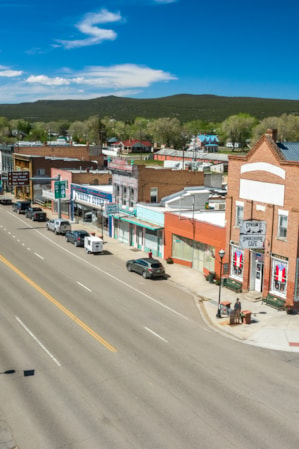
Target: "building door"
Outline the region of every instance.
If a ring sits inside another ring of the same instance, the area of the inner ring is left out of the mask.
[[[263,279],[264,259],[264,255],[261,253],[251,252],[251,263],[250,284],[250,289],[258,292],[262,292],[263,288]]]
[[[255,291],[262,292],[263,280],[263,266],[264,264],[258,261],[256,261],[256,267],[255,286]]]
[[[143,228],[138,227],[137,230],[137,245],[138,249],[142,249],[143,243]]]
[[[130,246],[134,246],[134,226],[130,225],[129,231],[130,235],[130,240],[129,242]]]

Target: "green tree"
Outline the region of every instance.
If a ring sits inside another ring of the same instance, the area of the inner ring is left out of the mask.
[[[106,128],[105,124],[102,121],[98,115],[94,116],[92,116],[87,120],[88,138],[89,138],[91,142],[93,142],[102,149],[103,146],[107,139]]]
[[[32,125],[31,131],[30,132],[29,137],[31,141],[39,141],[43,142],[47,141],[48,138],[47,125],[45,122],[34,122]]]
[[[277,129],[277,137],[279,141],[299,141],[299,117],[295,115],[291,114],[284,114],[279,117],[269,117],[262,120],[258,125],[254,127],[252,134],[252,141],[255,142],[264,134],[266,133],[267,129]]]
[[[149,125],[149,130],[155,142],[161,145],[165,145],[167,147],[174,147],[178,144],[181,149],[182,145],[182,138],[183,128],[180,122],[177,118],[162,118],[152,121]]]
[[[76,121],[72,123],[71,124],[68,129],[68,134],[72,141],[78,143],[82,142],[86,143],[86,137],[88,134],[88,127],[86,122],[80,121]]]
[[[233,145],[233,149],[235,148],[235,144],[238,143],[240,144],[241,148],[245,148],[247,146],[247,142],[251,136],[253,127],[257,124],[257,119],[248,114],[241,113],[237,115],[232,115],[222,122],[221,131],[222,129],[223,137],[229,138]]]

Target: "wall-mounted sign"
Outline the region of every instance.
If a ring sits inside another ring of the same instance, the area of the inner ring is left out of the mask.
[[[29,184],[29,171],[24,171],[26,170],[22,171],[16,171],[8,172],[8,185],[11,186],[28,186]]]
[[[119,204],[117,203],[106,203],[105,206],[105,214],[108,215],[114,214],[119,212]]]
[[[243,249],[248,249],[263,248],[265,239],[266,231],[266,222],[262,221],[252,220],[244,220],[240,225],[240,247]]]
[[[240,234],[249,235],[265,235],[266,233],[266,222],[262,221],[252,220],[245,220],[241,222],[240,227]]]

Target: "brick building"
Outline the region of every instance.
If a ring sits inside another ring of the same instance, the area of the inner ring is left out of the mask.
[[[113,201],[118,207],[118,212],[113,215],[113,233],[114,237],[132,246],[136,246],[140,248],[148,247],[153,249],[148,241],[157,242],[157,248],[163,246],[162,241],[162,234],[163,226],[158,223],[154,224],[137,218],[137,203],[144,203],[156,206],[161,202],[161,199],[181,190],[189,186],[204,186],[204,172],[192,172],[185,170],[166,169],[162,167],[155,167],[140,165],[136,165],[129,163],[124,159],[114,159],[107,164],[112,173]],[[160,249],[156,249],[156,254],[161,255]]]
[[[58,145],[43,145],[41,146],[19,146],[15,147],[15,153],[26,155],[28,154],[36,156],[40,156],[58,158],[70,158],[77,159],[83,161],[96,161],[99,167],[104,167],[104,158],[103,154],[99,154],[99,150],[93,147],[86,146]]]
[[[42,197],[42,189],[47,186],[50,187],[50,183],[49,179],[51,176],[51,168],[66,169],[76,169],[74,168],[85,170],[97,169],[98,163],[94,161],[82,160],[77,158],[63,157],[54,157],[26,154],[13,153],[14,169],[16,171],[21,170],[25,170],[29,171],[29,177],[31,178],[35,177],[40,179],[38,180],[30,180],[29,186],[20,187],[16,187],[15,194],[23,198],[28,198],[33,201],[38,197]],[[27,147],[27,152],[33,149]]]
[[[229,155],[228,190],[226,205],[226,260],[229,264],[229,278],[240,284],[244,292],[250,290],[258,293],[269,303],[275,306],[280,306],[289,303],[299,307],[299,243],[298,239],[299,231],[299,198],[298,194],[299,164],[299,143],[285,142],[276,142],[277,135],[275,130],[269,130],[254,146],[246,156]]]
[[[114,159],[108,163],[108,168],[112,173],[112,178],[114,201],[118,203],[123,209],[132,209],[137,202],[155,203],[159,203],[162,198],[185,188],[183,187],[204,185],[204,172],[192,172],[185,170],[175,170],[170,168],[166,169],[162,167],[156,167],[141,165],[136,165],[129,163],[124,159]]]
[[[217,277],[220,278],[220,266],[219,251],[225,247],[225,243],[226,233],[224,220],[225,216],[224,212],[207,211],[203,210],[195,212],[165,212],[165,228],[164,259],[171,257],[174,262],[198,270],[206,275],[210,272],[215,272]]]

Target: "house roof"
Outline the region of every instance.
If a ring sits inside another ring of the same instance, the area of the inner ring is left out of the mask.
[[[285,159],[289,161],[294,161],[299,162],[299,142],[276,142],[277,145]]]
[[[186,150],[188,151],[177,150],[169,148],[165,148],[160,150],[155,153],[157,155],[166,156],[177,157],[184,158],[182,157],[189,158],[199,160],[199,159],[208,160],[214,160],[223,162],[227,162],[228,160],[228,155],[223,153],[207,153],[196,151],[197,152],[191,151]]]
[[[136,139],[131,139],[124,141],[118,143],[121,143],[127,147],[131,147],[137,144],[145,146],[149,146],[150,147],[152,146],[151,142],[147,141],[140,140]]]
[[[212,135],[200,134],[196,137],[203,143],[212,143],[217,144],[219,141],[217,136],[216,135]]]

